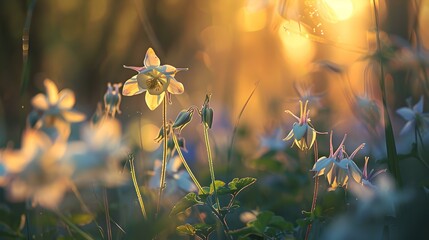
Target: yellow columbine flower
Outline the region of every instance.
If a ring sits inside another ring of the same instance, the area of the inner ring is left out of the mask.
[[[122,94],[125,96],[133,96],[147,91],[145,98],[145,100],[150,110],[156,109],[162,102],[166,94],[182,94],[184,91],[184,87],[182,83],[176,81],[175,74],[180,71],[187,70],[187,68],[176,68],[170,65],[160,65],[160,60],[157,56],[152,48],[149,48],[146,53],[143,67],[123,66],[126,68],[132,69],[138,72],[138,74],[127,80],[123,87]]]

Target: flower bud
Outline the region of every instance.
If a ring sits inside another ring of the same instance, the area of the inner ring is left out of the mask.
[[[121,95],[119,91],[119,89],[122,85],[122,83],[117,83],[112,85],[109,81],[108,85],[107,90],[104,96],[104,98],[105,112],[113,117],[115,116],[116,112],[120,114],[121,112],[119,108],[121,101]]]
[[[158,144],[167,134],[167,136],[169,135],[171,130],[170,125],[168,125],[167,128],[167,133],[165,136],[164,127],[164,126],[161,127],[159,131],[158,136],[154,139]]]
[[[183,131],[181,130],[191,121],[193,116],[194,110],[191,106],[190,108],[186,110],[182,110],[178,115],[172,127],[174,129],[179,129],[179,131]]]
[[[213,109],[209,107],[209,103],[211,95],[209,94],[207,94],[206,97],[204,104],[201,111],[201,115],[202,123],[206,125],[209,129],[210,128],[212,127],[213,117]]]

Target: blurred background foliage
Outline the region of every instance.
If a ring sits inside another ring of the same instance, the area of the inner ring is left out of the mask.
[[[323,131],[334,129],[339,135],[349,133],[349,150],[364,142],[369,143],[365,154],[376,155],[384,150],[370,130],[365,130],[354,114],[359,108],[349,104],[350,93],[340,76],[318,68],[313,62],[327,60],[346,70],[352,90],[357,96],[370,95],[375,99],[380,99],[377,71],[366,57],[376,49],[373,12],[371,1],[351,0],[206,0],[161,0],[157,1],[143,0],[73,0],[67,1],[45,0],[1,0],[0,5],[0,146],[4,147],[10,140],[17,145],[25,122],[25,116],[31,111],[30,98],[43,90],[43,79],[51,78],[61,87],[75,90],[77,102],[76,108],[91,116],[106,90],[107,83],[123,82],[135,74],[121,65],[142,66],[146,48],[152,47],[163,62],[178,67],[189,67],[189,71],[183,72],[176,78],[186,86],[184,95],[173,97],[174,105],[168,111],[172,119],[180,110],[192,105],[201,105],[206,93],[212,93],[212,106],[215,112],[213,136],[217,151],[215,164],[221,178],[253,176],[259,179],[252,191],[243,193],[244,206],[250,209],[259,207],[273,211],[291,221],[302,217],[301,210],[308,209],[311,202],[311,180],[307,170],[313,165],[311,155],[299,154],[285,145],[280,152],[260,148],[262,138],[279,130],[282,134],[277,140],[287,135],[293,119],[284,113],[285,109],[297,110],[297,99],[306,94],[297,94],[293,86],[302,86],[311,96],[319,92],[324,96],[311,107],[311,118],[317,129]],[[424,55],[429,44],[429,1],[379,0],[381,29],[390,35],[398,36]],[[160,120],[160,109],[152,112],[145,106],[143,96],[123,98],[120,119],[129,136],[137,146],[141,137],[144,152],[149,153],[159,146],[151,140],[156,137]],[[406,99],[412,96],[414,104],[424,94],[426,104],[428,96],[417,80],[410,75],[408,70],[394,69],[387,82],[389,106],[394,110],[406,105]],[[198,126],[199,121],[193,121],[183,134],[188,136],[190,162],[205,164],[204,153],[201,131],[193,136],[187,131]],[[410,185],[427,183],[426,171],[415,161],[408,161],[403,174]],[[228,150],[234,125],[247,99],[257,87],[241,117],[232,157],[233,165],[228,165]],[[391,114],[395,131],[398,134],[404,122],[397,114]],[[345,203],[334,196],[332,201],[326,200],[325,210]],[[322,137],[321,152],[327,153],[327,137]],[[209,179],[208,170],[196,174]],[[140,128],[143,136],[138,136],[134,130]],[[139,231],[138,223],[130,232]],[[147,170],[151,165],[137,167]],[[325,195],[338,194],[330,192]]]

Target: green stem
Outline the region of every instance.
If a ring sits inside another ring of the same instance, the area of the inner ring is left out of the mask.
[[[319,178],[315,172],[314,183],[313,198],[312,202],[311,213],[313,214],[315,210],[317,202],[318,190],[319,182]],[[313,148],[314,152],[314,157],[315,163],[317,162],[318,158],[318,145],[316,140]],[[312,223],[310,223],[307,227],[305,238],[305,240],[308,240],[310,232],[312,227]]]
[[[225,220],[225,217],[220,214],[216,209],[214,209],[212,205],[209,205],[210,208],[215,215],[221,223],[224,229],[224,232],[228,239],[232,240],[233,239],[231,235],[229,233],[230,230],[228,225],[227,224]]]
[[[55,214],[65,223],[71,228],[74,230],[81,236],[85,239],[88,240],[95,240],[92,237],[83,231],[78,227],[71,221],[58,211],[54,211]]]
[[[163,157],[161,169],[160,184],[159,192],[158,196],[157,207],[156,215],[158,216],[160,209],[161,202],[162,198],[162,194],[166,184],[165,181],[166,177],[167,157],[167,143],[168,139],[167,132],[167,95],[165,94],[164,96],[162,117],[164,133],[163,150]]]
[[[193,181],[201,193],[204,193],[204,191],[199,182],[196,178],[186,161],[183,155],[179,145],[178,142],[177,137],[173,131],[172,135],[174,144],[175,144],[175,148],[178,154],[180,159],[181,159],[182,163]]]
[[[214,195],[217,205],[218,212],[220,209],[220,205],[219,200],[217,194],[217,190],[215,182],[215,177],[213,164],[212,153],[209,140],[208,131],[208,126],[204,123],[203,122],[204,135],[205,143],[208,157],[209,167],[212,183],[214,191]]]
[[[107,192],[106,187],[103,187],[103,199],[105,211],[106,223],[107,238],[108,240],[112,240],[112,236],[110,220],[110,216],[109,205],[107,196]]]
[[[379,57],[380,69],[380,81],[379,81],[382,97],[382,102],[384,111],[384,119],[385,125],[384,129],[385,131],[386,145],[388,162],[388,168],[394,177],[399,187],[402,187],[402,182],[400,172],[398,165],[396,145],[388,109],[387,104],[387,96],[385,87],[385,83],[383,61],[381,57]],[[377,47],[380,55],[382,51],[381,47],[381,43],[379,33],[379,27],[378,12],[375,0],[373,0],[373,4],[376,27],[376,33]]]
[[[130,164],[130,170],[132,179],[136,194],[138,199],[142,214],[145,220],[147,220],[147,214],[145,208],[145,207],[140,191],[136,176],[135,172],[134,163],[134,157],[130,156],[129,160]]]

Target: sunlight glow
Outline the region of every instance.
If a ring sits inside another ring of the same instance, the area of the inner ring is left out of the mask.
[[[239,27],[242,31],[248,32],[252,32],[261,30],[262,29],[266,26],[267,18],[267,14],[265,9],[255,9],[255,10],[244,7],[240,9],[240,10],[237,14],[237,23]]]
[[[297,65],[298,65],[310,62],[313,57],[315,53],[314,45],[309,37],[308,33],[304,26],[300,26],[299,22],[293,21],[288,21],[284,20],[280,26],[281,26],[278,30],[278,35],[280,39],[283,46],[284,54],[287,58],[291,59]]]
[[[353,1],[351,0],[319,0],[317,5],[319,12],[320,16],[325,20],[332,23],[336,23],[337,22],[346,20],[350,18],[353,14],[354,7],[353,6]]]

